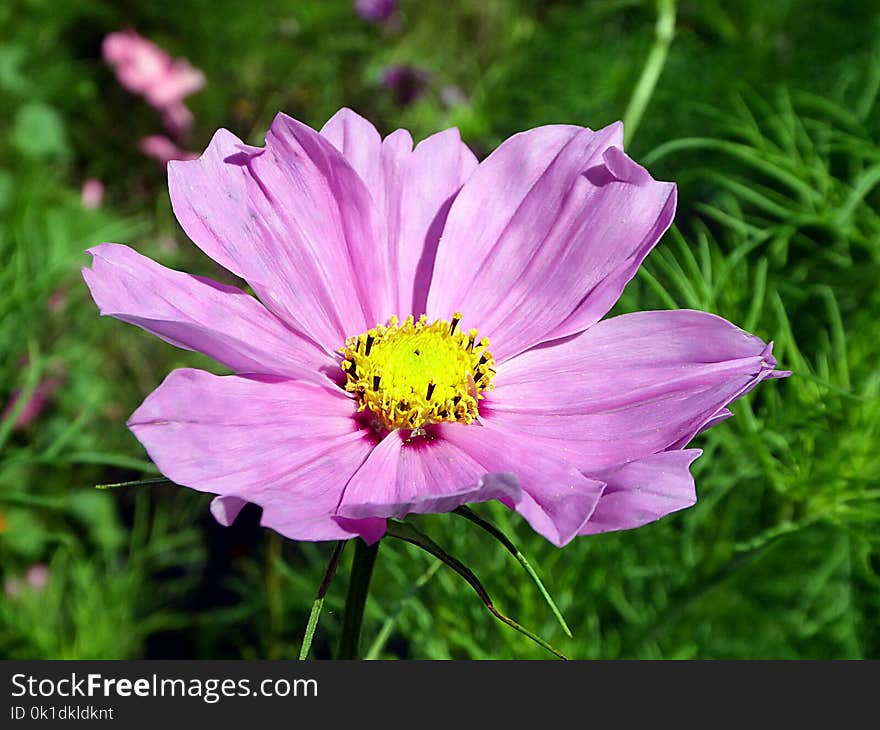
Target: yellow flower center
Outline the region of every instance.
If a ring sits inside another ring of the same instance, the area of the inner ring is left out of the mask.
[[[396,316],[392,316],[386,325],[380,325],[358,336],[348,338],[340,352],[343,356],[342,368],[346,375],[345,389],[358,397],[360,411],[371,409],[381,425],[388,430],[401,429],[421,430],[425,425],[442,422],[470,423],[478,416],[478,401],[483,398],[482,392],[492,389],[494,359],[488,349],[488,338],[478,339],[477,329],[466,332],[457,330],[462,314],[455,313],[451,321],[438,320],[428,326],[424,314],[416,322],[411,315],[401,324]]]

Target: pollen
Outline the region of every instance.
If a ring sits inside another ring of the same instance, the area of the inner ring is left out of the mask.
[[[371,410],[380,425],[388,430],[405,429],[417,431],[430,424],[444,422],[472,423],[478,414],[478,403],[493,386],[494,362],[487,338],[479,338],[476,329],[460,330],[461,313],[455,313],[450,321],[440,319],[428,325],[424,314],[417,321],[410,315],[402,323],[393,315],[388,322],[357,336],[348,338],[340,352],[343,356],[342,369],[346,376],[345,389],[357,396],[360,411]]]

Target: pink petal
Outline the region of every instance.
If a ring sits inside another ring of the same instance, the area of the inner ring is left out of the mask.
[[[325,380],[320,371],[334,374],[338,368],[335,361],[309,341],[291,330],[253,298],[237,288],[169,269],[123,245],[103,244],[89,250],[93,257],[92,269],[83,269],[83,276],[101,313],[138,326],[181,348],[201,352],[237,372],[268,374],[315,380]]]
[[[333,143],[355,169],[370,190],[382,224],[389,265],[387,315],[396,314],[403,318],[410,313],[417,315],[424,311],[437,246],[451,203],[464,182],[478,165],[472,152],[462,143],[457,129],[448,129],[425,139],[413,149],[411,136],[404,130],[397,130],[383,140],[370,122],[349,109],[342,109],[327,122],[320,133]]]
[[[605,482],[607,486],[588,522],[579,531],[580,535],[635,528],[656,520],[670,513],[692,506],[696,501],[694,481],[689,469],[690,464],[702,453],[699,449],[680,451],[666,451],[596,473],[594,477]]]
[[[488,426],[488,422],[482,426],[473,425],[444,429],[444,438],[481,465],[491,475],[483,481],[491,488],[498,474],[514,474],[522,491],[519,498],[501,498],[507,505],[524,516],[534,529],[556,545],[561,546],[570,541],[590,518],[599,501],[605,485],[602,481],[584,476],[575,466],[575,460],[567,447],[557,441],[533,439],[527,433],[504,433]]]
[[[233,523],[243,508],[247,505],[247,501],[234,496],[217,496],[212,501],[210,505],[210,511],[219,524],[228,527]]]
[[[347,337],[359,333],[389,316],[377,302],[386,283],[386,268],[378,240],[374,206],[365,185],[332,144],[311,129],[280,113],[270,128],[264,149],[246,146],[227,130],[219,130],[201,159],[190,163],[169,165],[169,186],[174,212],[185,231],[202,250],[227,269],[247,280],[267,307],[329,351],[334,353]]]
[[[339,515],[350,518],[387,517],[403,518],[408,513],[429,513],[448,512],[467,502],[477,502],[500,498],[519,498],[519,487],[509,474],[485,481],[486,470],[466,453],[442,437],[448,428],[437,430],[437,437],[430,439],[419,437],[410,439],[399,430],[391,432],[373,451],[370,456],[348,483],[338,509]]]
[[[616,123],[597,132],[573,126],[546,126],[518,134],[504,142],[470,177],[452,205],[437,256],[428,299],[428,317],[445,317],[459,309],[464,315],[463,326],[475,327],[492,341],[492,350],[498,363],[540,342],[583,331],[608,311],[640,263],[671,222],[675,204],[675,185],[653,181],[646,172],[622,153],[622,126]]]
[[[260,505],[263,509],[262,524],[290,538],[305,540],[345,539],[356,535],[373,536],[384,528],[380,520],[338,522],[334,515],[346,483],[368,456],[376,441],[353,419],[354,403],[338,389],[269,377],[215,376],[200,370],[174,370],[131,416],[128,424],[163,474],[178,484]],[[230,499],[216,504],[212,511],[225,523],[235,516],[240,504]]]
[[[481,408],[481,415],[495,427],[510,431],[525,431],[537,438],[556,440],[574,451],[578,467],[590,473],[685,444],[708,422],[725,416],[724,407],[765,378],[781,374],[773,371],[775,364],[768,345],[717,316],[695,311],[679,310],[629,314],[600,322],[582,334],[559,343],[545,345],[522,354],[499,367],[494,387]]]
[[[377,207],[381,207],[385,191],[383,183],[384,175],[382,164],[382,137],[373,124],[349,108],[342,108],[328,120],[319,133],[331,142],[338,151],[342,154],[366,185]]]

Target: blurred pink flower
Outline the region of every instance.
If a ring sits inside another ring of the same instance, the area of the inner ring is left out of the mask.
[[[47,301],[47,309],[51,312],[59,312],[65,305],[67,301],[67,290],[62,288],[57,290],[51,294]]]
[[[112,33],[105,37],[102,48],[105,61],[114,68],[118,80],[126,88],[145,97],[150,104],[162,113],[166,126],[171,133],[179,136],[188,131],[193,117],[183,104],[185,97],[201,89],[205,83],[204,74],[185,59],[176,59],[132,29]]]
[[[16,576],[9,576],[4,581],[4,593],[9,598],[17,598],[28,588],[36,592],[42,591],[48,584],[50,576],[50,571],[47,565],[42,563],[38,563],[31,566],[27,571],[24,577]]]
[[[62,377],[50,377],[44,379],[38,384],[18,415],[12,427],[16,430],[21,430],[27,428],[37,419],[48,403],[52,396],[62,383]],[[12,393],[0,419],[4,420],[11,414],[18,404],[21,394],[21,389],[16,389]]]
[[[166,165],[169,161],[176,160],[191,160],[196,159],[200,156],[196,153],[184,150],[179,147],[170,139],[163,135],[152,135],[142,138],[139,144],[139,149],[145,154],[159,161],[162,165]]]
[[[177,102],[169,105],[162,110],[163,123],[165,127],[172,135],[178,139],[186,135],[192,124],[193,120],[192,112],[181,102]]]
[[[105,189],[103,184],[100,180],[93,178],[89,178],[83,184],[81,192],[81,199],[83,207],[87,209],[97,209],[102,203]]]
[[[48,583],[50,575],[49,567],[45,564],[39,563],[31,566],[26,573],[25,579],[28,586],[37,591],[44,589]]]
[[[393,17],[397,11],[397,4],[396,0],[355,0],[354,4],[356,13],[363,19],[369,22],[380,23],[387,21]]]

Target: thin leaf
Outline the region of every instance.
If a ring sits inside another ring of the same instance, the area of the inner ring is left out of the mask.
[[[461,506],[453,512],[477,525],[498,540],[517,560],[535,585],[550,608],[564,632],[570,638],[574,637],[563,616],[535,570],[522,553],[508,537],[493,525],[479,516],[472,510],[466,506]]]
[[[306,660],[308,656],[318,624],[327,591],[332,580],[335,575],[341,556],[347,541],[337,541],[329,561],[323,578],[319,586],[308,620],[303,641],[299,655],[299,660]]]
[[[569,659],[543,639],[502,613],[497,609],[488,593],[474,573],[461,562],[443,550],[426,535],[410,524],[389,520],[388,524],[387,535],[413,544],[441,560],[461,576],[473,588],[489,611],[498,619],[561,659]]]
[[[113,488],[126,487],[151,486],[158,485],[169,485],[175,483],[165,477],[151,477],[143,479],[116,483],[97,484],[94,488],[104,490]]]

